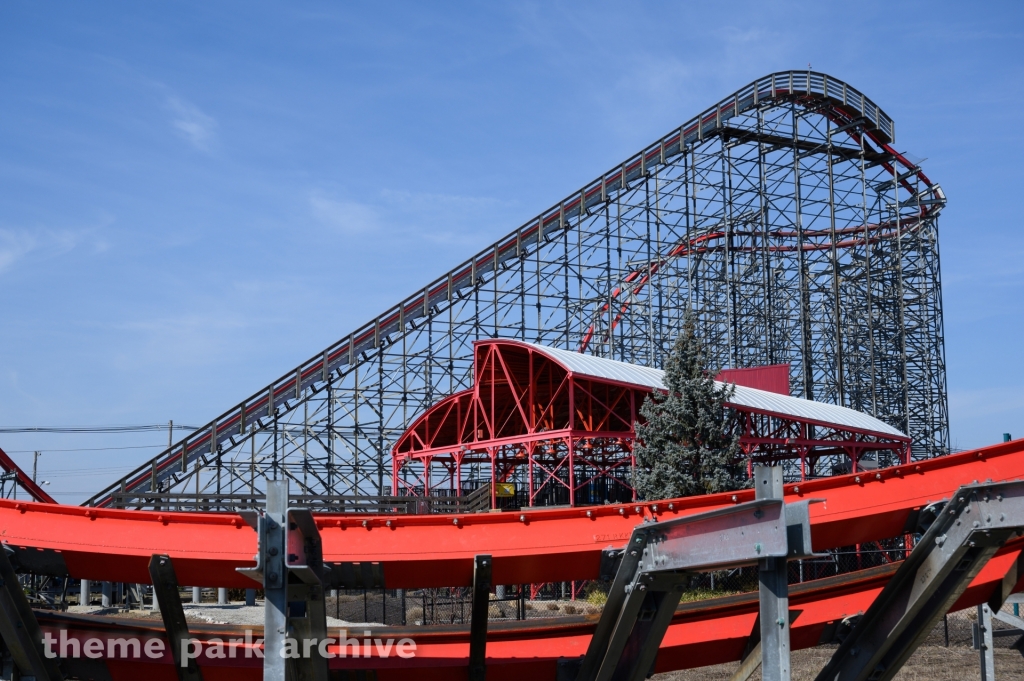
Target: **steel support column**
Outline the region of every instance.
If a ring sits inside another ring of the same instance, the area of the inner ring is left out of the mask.
[[[980,664],[980,675],[981,681],[996,681],[995,670],[993,624],[993,615],[991,607],[986,603],[977,606],[977,621],[974,625],[975,632],[975,646],[979,650]]]
[[[256,556],[257,566],[238,570],[263,585],[265,596],[264,629],[264,681],[287,681],[285,645],[288,634],[288,599],[285,557],[287,550],[286,521],[288,498],[288,480],[266,480],[266,506],[258,521],[259,550]]]
[[[790,681],[790,633],[788,609],[788,560],[784,557],[766,557],[758,562],[762,675],[763,681]],[[781,500],[783,496],[783,479],[781,466],[754,466],[755,498]]]
[[[329,674],[327,661],[320,653],[320,643],[327,639],[324,579],[330,572],[323,563],[322,543],[312,514],[306,508],[288,508],[288,480],[267,481],[267,506],[256,522],[259,545],[255,567],[239,568],[240,572],[263,584],[265,593],[264,634],[264,681],[328,681]]]
[[[808,500],[786,506],[781,499],[762,499],[685,518],[648,523],[635,528],[625,549],[603,611],[577,677],[578,681],[643,680],[653,671],[659,647],[691,573],[753,565],[769,557],[785,563],[786,559],[809,557],[810,527]]]
[[[818,681],[890,681],[905,662],[993,555],[1010,539],[1024,534],[1024,482],[1015,481],[992,484],[974,484],[961,487],[937,513],[936,517],[908,558],[843,641],[828,664],[818,676]],[[991,633],[991,622],[985,628]],[[1016,562],[1012,569],[1016,575]]]

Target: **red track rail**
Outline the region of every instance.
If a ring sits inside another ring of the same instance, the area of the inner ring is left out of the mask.
[[[381,562],[388,588],[470,585],[473,555],[493,554],[493,581],[502,584],[596,579],[603,548],[622,546],[635,525],[652,516],[663,518],[683,516],[753,499],[752,490],[647,503],[579,508],[462,515],[318,515],[316,519],[324,541],[324,560],[332,562]],[[148,562],[155,552],[171,555],[181,584],[238,587],[252,584],[234,568],[252,565],[257,536],[238,515],[112,510],[0,500],[0,538],[14,548],[59,551],[72,578],[149,583]],[[1003,481],[1024,478],[1024,439],[972,451],[884,470],[821,479],[786,487],[787,500],[824,499],[824,503],[812,505],[811,517],[816,550],[888,538],[903,533],[914,511],[933,501],[947,497],[961,485],[977,480]]]
[[[657,673],[740,660],[757,620],[758,604],[756,592],[684,604],[677,611],[658,652]],[[555,680],[559,658],[577,658],[585,653],[597,621],[597,614],[564,618],[490,623],[487,647],[487,677],[493,681],[517,681],[526,674],[537,680]],[[469,652],[468,626],[406,627],[375,627],[346,632],[350,636],[400,639],[407,636],[416,643],[415,658],[381,657],[371,643],[369,658],[337,657],[329,662],[332,669],[374,669],[380,681],[407,679],[411,673],[423,680],[464,678]],[[791,586],[790,607],[800,613],[791,629],[791,646],[794,650],[812,647],[831,638],[827,631],[844,617],[865,611],[899,566],[894,564]],[[142,640],[164,637],[159,623],[38,612],[41,627],[58,639],[64,629],[68,638],[88,639],[138,638]],[[261,661],[254,657],[246,658],[241,626],[191,625],[191,635],[201,641],[239,639],[226,659],[198,658],[207,681],[262,679]],[[986,565],[952,609],[957,610],[985,602],[1019,555],[1023,540],[1015,540]],[[173,662],[168,655],[159,660],[115,658],[105,660],[113,681],[133,681],[140,678],[174,681]],[[262,627],[252,627],[252,640],[262,637]],[[328,635],[338,637],[339,631],[331,629]],[[1014,589],[1024,590],[1024,579]]]

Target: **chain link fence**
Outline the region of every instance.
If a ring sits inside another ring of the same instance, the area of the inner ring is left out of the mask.
[[[951,647],[965,647],[978,649],[977,637],[978,608],[972,607],[947,614],[944,618],[929,635],[925,642],[927,644]],[[993,634],[993,647],[998,648],[1020,648],[1017,644],[1023,636],[1010,625],[993,618],[992,624]],[[1019,617],[1020,605],[1004,604],[1002,612]]]

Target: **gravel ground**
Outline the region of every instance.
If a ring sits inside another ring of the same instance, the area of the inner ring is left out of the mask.
[[[971,648],[923,645],[915,653],[895,678],[896,681],[972,681],[980,678],[980,666],[979,653]],[[812,681],[828,661],[835,650],[831,645],[793,652],[791,660],[793,681]],[[731,663],[652,676],[653,681],[728,681],[739,664]],[[1024,657],[1014,649],[996,648],[994,652],[997,679],[1024,679]],[[759,670],[751,677],[751,681],[760,681],[761,675]]]

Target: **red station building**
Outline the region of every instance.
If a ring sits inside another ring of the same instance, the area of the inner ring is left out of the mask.
[[[520,341],[495,339],[475,343],[473,387],[441,400],[416,419],[392,448],[394,495],[458,495],[487,485],[494,509],[506,498],[516,497],[510,506],[576,505],[635,500],[635,493],[630,485],[635,437],[634,424],[642,420],[638,410],[652,390],[665,391],[663,371]],[[875,467],[881,462],[900,463],[909,460],[910,438],[878,419],[854,410],[780,394],[788,385],[788,365],[726,371],[719,377],[737,385],[726,407],[732,411],[742,450],[750,461],[789,462],[790,476],[800,480],[834,473],[826,466]],[[752,383],[772,390],[748,387]]]

